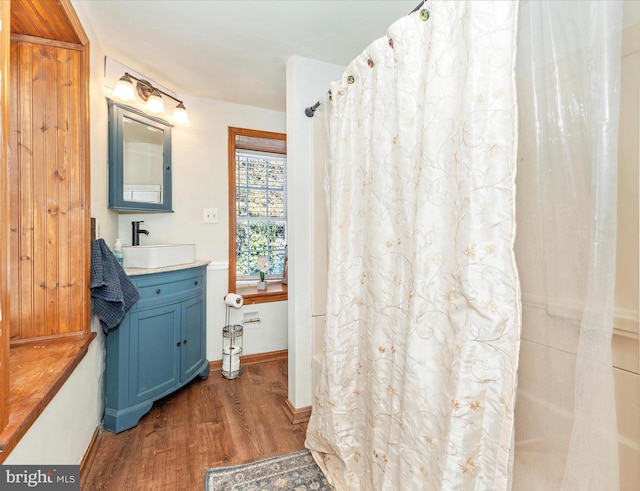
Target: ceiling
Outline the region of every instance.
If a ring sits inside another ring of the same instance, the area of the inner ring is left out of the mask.
[[[286,63],[291,54],[344,66],[376,39],[385,35],[388,26],[414,9],[420,0],[281,0],[277,1],[259,0],[155,0],[71,0],[75,9],[84,13],[106,55],[175,92],[180,96],[189,95],[284,111],[286,94]]]

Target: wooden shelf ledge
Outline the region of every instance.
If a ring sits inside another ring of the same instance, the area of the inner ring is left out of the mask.
[[[96,337],[96,332],[91,332],[23,342],[12,344],[10,350],[10,374],[9,423],[0,434],[0,463],[4,461],[8,455],[60,389],[86,354],[91,341]]]
[[[256,285],[237,287],[235,293],[243,296],[244,304],[247,305],[288,300],[288,285],[283,284],[279,281],[268,281],[267,290],[257,290]]]

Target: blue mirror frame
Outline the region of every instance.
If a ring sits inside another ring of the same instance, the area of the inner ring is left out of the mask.
[[[172,167],[171,134],[172,125],[158,118],[155,118],[133,108],[108,100],[109,118],[108,132],[109,158],[109,209],[124,212],[172,212]],[[125,117],[161,131],[163,135],[163,181],[162,188],[163,196],[162,203],[155,203],[132,201],[125,200],[123,195],[124,187],[124,121]]]

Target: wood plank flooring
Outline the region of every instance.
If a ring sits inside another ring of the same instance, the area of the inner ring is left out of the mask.
[[[81,490],[93,491],[165,490],[169,491],[204,490],[205,469],[250,462],[303,449],[307,423],[292,425],[287,419],[282,408],[287,396],[287,359],[281,359],[243,366],[243,372],[238,379],[228,380],[221,377],[219,370],[213,370],[206,382],[197,378],[185,387],[155,403],[151,411],[143,417],[136,427],[117,434],[104,431],[97,437],[97,449],[85,475],[81,476]]]

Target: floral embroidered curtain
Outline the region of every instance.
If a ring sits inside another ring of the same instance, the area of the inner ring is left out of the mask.
[[[307,436],[307,446],[337,489],[369,490],[452,489],[507,489],[509,480],[520,332],[520,291],[513,250],[515,236],[516,98],[514,73],[517,7],[516,2],[434,1],[390,26],[387,37],[377,40],[349,65],[341,80],[332,85],[329,121],[330,155],[328,178],[330,237],[325,352]]]

